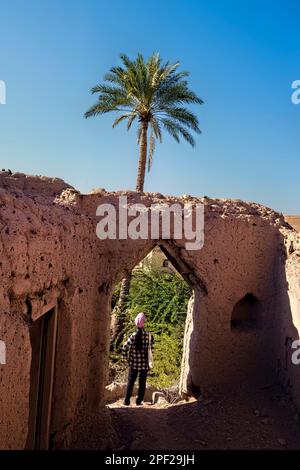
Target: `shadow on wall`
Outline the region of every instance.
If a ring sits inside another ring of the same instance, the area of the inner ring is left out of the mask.
[[[237,303],[233,309],[231,317],[231,327],[232,331],[236,330],[237,332],[242,331],[254,330],[258,328],[261,320],[260,315],[260,307],[258,299],[251,293],[247,293],[241,300],[237,302]]]
[[[294,364],[292,360],[292,355],[295,350],[291,347],[294,341],[299,340],[300,326],[300,311],[299,307],[300,303],[299,294],[299,279],[297,279],[296,269],[289,270],[289,258],[285,251],[280,257],[279,264],[276,295],[274,301],[274,327],[273,340],[274,364],[277,376],[282,384],[290,395],[298,410],[300,410],[300,397],[299,393],[300,385],[300,364]],[[293,256],[288,249],[289,256]],[[282,236],[282,244],[285,242]]]
[[[240,381],[258,386],[266,386],[280,382],[290,395],[298,409],[300,409],[300,399],[298,391],[300,387],[300,366],[292,363],[292,343],[299,338],[299,298],[296,292],[298,287],[296,277],[294,289],[292,279],[287,279],[288,272],[286,268],[287,256],[284,246],[284,238],[281,234],[280,252],[277,246],[274,250],[274,262],[269,268],[270,278],[258,297],[257,272],[250,273],[249,279],[254,279],[252,288],[231,306],[221,308],[221,315],[214,317],[215,310],[220,308],[210,290],[207,296],[201,289],[194,289],[195,296],[188,312],[185,336],[186,341],[182,368],[185,368],[185,376],[182,372],[181,389],[184,394],[197,397],[216,385],[220,388],[230,386],[234,388]],[[291,299],[295,293],[296,297],[291,305]]]

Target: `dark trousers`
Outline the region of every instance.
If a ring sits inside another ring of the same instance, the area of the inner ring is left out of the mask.
[[[140,404],[143,400],[145,392],[148,369],[141,370],[137,370],[130,367],[129,370],[127,387],[125,399],[124,403],[129,406],[134,386],[136,380],[138,375],[139,375],[139,381],[138,394],[136,402],[138,404]]]

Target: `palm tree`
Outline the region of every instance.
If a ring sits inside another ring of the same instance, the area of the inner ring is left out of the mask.
[[[136,187],[136,191],[143,191],[147,161],[148,132],[150,127],[150,133],[148,159],[148,168],[150,172],[156,140],[162,142],[162,130],[167,131],[178,143],[182,136],[190,145],[195,146],[195,141],[190,131],[200,133],[197,117],[182,105],[187,104],[202,104],[203,102],[195,93],[189,90],[186,78],[189,74],[185,71],[177,72],[179,62],[172,64],[162,62],[159,54],[153,54],[146,62],[140,53],[133,62],[124,54],[120,55],[123,66],[113,67],[104,77],[105,84],[99,84],[92,88],[92,94],[98,94],[98,101],[85,114],[85,118],[101,115],[112,111],[121,113],[113,123],[113,128],[123,121],[127,121],[127,131],[131,128],[134,121],[138,121],[138,142],[140,149]]]
[[[197,117],[183,105],[190,104],[202,104],[203,102],[196,94],[189,89],[186,77],[190,74],[186,71],[178,72],[179,62],[172,64],[168,62],[163,63],[159,54],[152,54],[146,62],[142,55],[138,54],[136,59],[132,61],[124,54],[120,54],[122,65],[114,67],[103,77],[106,83],[97,85],[91,89],[91,94],[98,94],[98,101],[85,114],[86,118],[100,115],[110,112],[120,113],[113,123],[113,128],[123,121],[127,121],[127,130],[129,130],[134,122],[138,121],[138,133],[139,157],[136,184],[136,191],[143,192],[147,162],[148,160],[148,172],[151,168],[156,141],[162,142],[162,130],[166,131],[179,143],[182,136],[192,147],[196,144],[191,132],[200,133]],[[131,275],[129,272],[122,282],[117,311],[122,312],[130,286]],[[115,335],[121,329],[120,323],[116,328]],[[148,138],[149,136],[149,151],[147,156]]]

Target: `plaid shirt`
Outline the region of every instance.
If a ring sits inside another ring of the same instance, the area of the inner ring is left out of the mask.
[[[140,351],[135,348],[135,340],[138,330],[131,335],[124,344],[122,350],[123,355],[127,358],[128,365],[134,369],[139,370],[145,370],[145,369],[149,370],[148,357],[148,353],[149,337],[150,333],[142,329],[142,348]],[[154,342],[153,336],[151,333],[151,349],[153,352],[153,348]]]

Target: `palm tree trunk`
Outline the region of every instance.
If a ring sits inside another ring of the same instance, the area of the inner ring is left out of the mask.
[[[147,138],[148,122],[146,121],[142,121],[140,125],[140,153],[138,165],[138,169],[136,185],[136,191],[141,191],[141,193],[144,189],[145,174],[146,170],[147,154]]]
[[[111,344],[113,344],[121,332],[125,325],[126,319],[126,314],[125,310],[126,306],[126,301],[129,293],[132,276],[130,272],[126,277],[122,279],[121,287],[118,302],[111,314]]]
[[[131,277],[132,277],[131,273],[128,273],[126,277],[122,279],[122,281],[119,299],[118,303],[118,307],[122,309],[123,308],[126,301],[127,297],[129,293],[130,285],[131,281]]]
[[[122,279],[120,294],[119,298],[118,303],[112,313],[111,330],[111,337],[113,343],[124,326],[125,316],[124,311],[126,304],[126,300],[128,296],[130,288],[132,274],[130,272],[127,276]],[[143,191],[144,187],[145,176],[147,159],[147,140],[148,122],[142,121],[140,125],[140,153],[138,165],[138,169],[136,185],[136,191]]]

